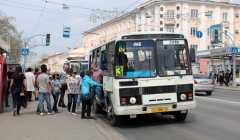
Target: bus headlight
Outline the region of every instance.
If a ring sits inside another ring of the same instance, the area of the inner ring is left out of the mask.
[[[137,103],[136,102],[136,98],[135,97],[131,97],[130,99],[130,103],[133,104]]]
[[[185,99],[186,101],[186,94],[181,94],[180,97],[180,99],[184,101]]]

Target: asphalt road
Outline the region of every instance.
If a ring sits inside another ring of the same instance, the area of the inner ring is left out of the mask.
[[[106,114],[101,114],[97,115],[93,113],[95,120],[84,120],[80,119],[80,114],[81,110],[77,109],[78,116],[69,115],[66,108],[59,108],[61,113],[52,115],[48,115],[43,117],[35,114],[35,112],[38,102],[36,101],[29,103],[28,108],[21,110],[21,116],[15,117],[12,116],[12,107],[6,108],[3,114],[0,113],[0,140],[13,140],[17,139],[22,140],[34,140],[65,139],[74,140],[79,139],[94,140],[92,139],[101,140],[107,139],[124,140],[122,139],[131,140],[240,140],[240,92],[223,91],[217,90],[210,96],[208,96],[204,93],[198,93],[196,98],[197,100],[197,108],[190,111],[185,122],[178,122],[171,116],[163,116],[156,114],[137,116],[137,119],[124,118],[124,122],[122,126],[114,128],[106,118]],[[65,97],[65,102],[68,100]]]
[[[106,114],[96,115],[96,121],[114,138],[133,140],[185,140],[240,140],[240,92],[235,92],[217,90],[213,92],[212,96],[208,96],[204,93],[197,93],[197,108],[193,110],[189,111],[187,119],[183,122],[176,122],[172,116],[162,116],[158,114],[146,115],[138,116],[137,119],[124,118],[124,124],[120,127],[112,127],[109,122],[106,118]]]

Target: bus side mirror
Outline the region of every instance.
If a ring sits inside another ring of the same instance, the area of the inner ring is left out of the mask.
[[[196,55],[195,50],[196,49],[192,48],[190,50],[190,60],[191,62],[195,62],[196,58]]]

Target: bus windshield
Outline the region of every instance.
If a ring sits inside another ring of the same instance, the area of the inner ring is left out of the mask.
[[[154,41],[152,40],[142,40],[140,41],[123,41],[117,42],[116,46],[115,65],[115,76],[121,78],[130,78],[149,77],[155,77],[156,75],[155,63],[154,48]]]
[[[157,51],[158,61],[159,75],[162,76],[166,76],[177,75],[181,74],[182,75],[187,74],[191,74],[191,67],[189,63],[188,57],[189,55],[187,45],[185,45],[185,41],[183,40],[158,40],[157,43]]]

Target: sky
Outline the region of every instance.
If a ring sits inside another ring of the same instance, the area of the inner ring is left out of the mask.
[[[50,46],[39,46],[30,50],[38,55],[34,59],[30,60],[29,64],[33,63],[39,60],[43,53],[49,54],[53,54],[56,52],[60,53],[67,52],[74,49],[78,42],[78,47],[83,47],[83,32],[95,27],[107,21],[98,20],[95,24],[88,18],[91,13],[93,9],[96,9],[112,11],[117,7],[120,11],[127,9],[126,11],[131,11],[136,8],[137,4],[133,4],[138,0],[77,0],[50,0],[46,2],[46,0],[0,0],[0,9],[8,15],[13,17],[16,19],[13,23],[19,31],[24,31],[24,36],[29,37],[34,35],[41,34],[46,35],[47,33],[51,34],[51,39]],[[71,27],[71,33],[70,38],[62,38],[63,30],[64,25],[66,27]],[[34,37],[34,39],[36,44],[45,44],[45,37]],[[69,5],[69,10],[63,10],[63,4]],[[139,0],[140,4],[149,0]],[[233,0],[234,3],[240,3],[240,0]]]
[[[53,0],[46,1],[47,0],[0,0],[0,9],[8,15],[13,17],[16,19],[13,23],[19,31],[24,31],[24,36],[29,37],[40,34],[46,35],[48,32],[51,36],[50,46],[38,46],[30,50],[38,55],[33,59],[28,61],[30,61],[28,65],[35,62],[39,60],[43,53],[49,54],[53,54],[56,52],[60,53],[67,52],[74,49],[78,43],[78,47],[83,47],[83,32],[95,27],[107,21],[99,20],[95,23],[89,20],[89,16],[93,9],[112,11],[117,8],[121,11],[127,9],[126,11],[132,11],[136,6],[135,2],[138,0],[123,0],[119,1],[113,0]],[[70,38],[62,38],[63,30],[64,25],[66,27],[71,27],[71,32]],[[41,44],[45,44],[45,37],[40,36],[34,38],[31,43]],[[68,10],[63,10],[63,3],[69,6]],[[148,0],[139,0],[139,3],[142,3]],[[130,6],[132,7],[128,8]]]

